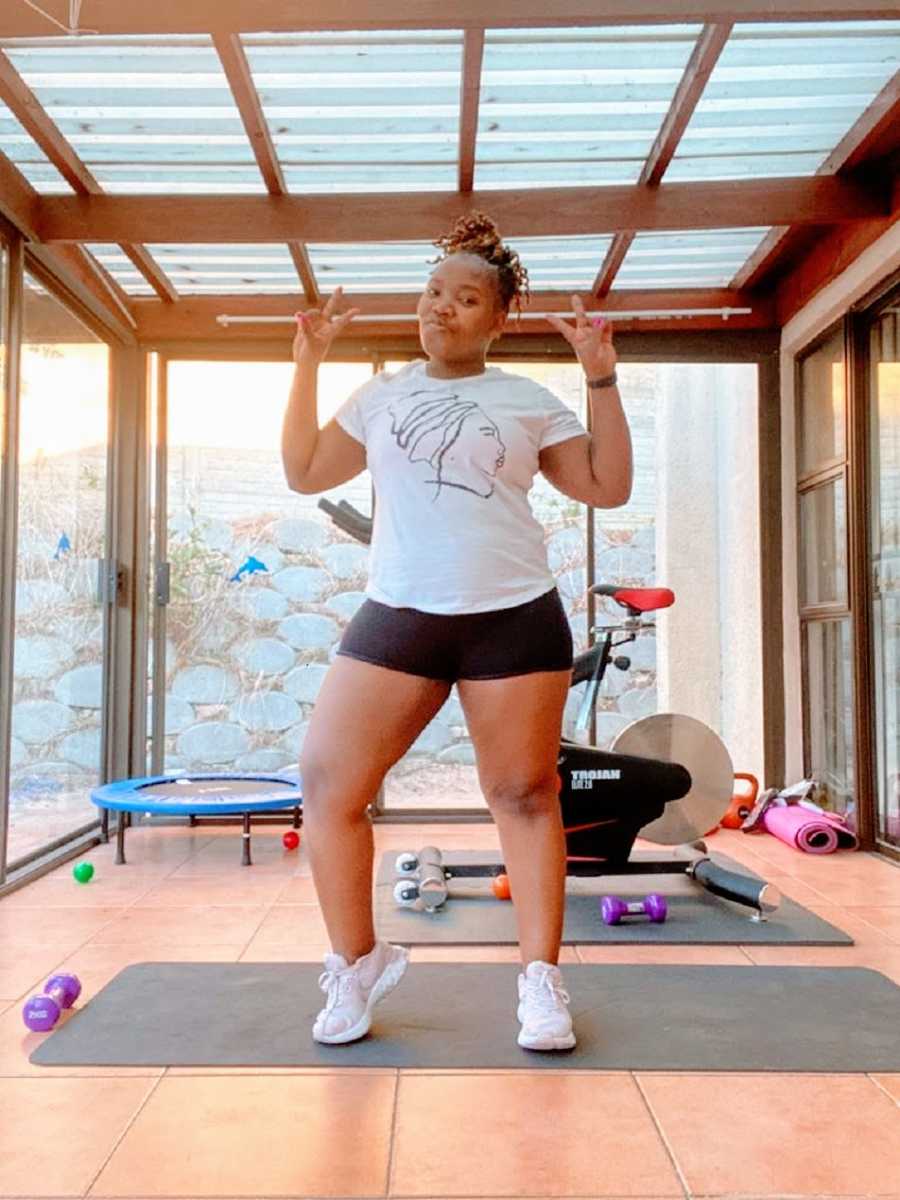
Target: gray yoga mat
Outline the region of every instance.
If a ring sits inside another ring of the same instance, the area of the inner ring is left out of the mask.
[[[900,1072],[900,988],[876,971],[859,968],[570,965],[563,969],[579,1040],[575,1052],[544,1054],[524,1051],[516,1045],[516,967],[490,964],[412,964],[400,986],[378,1007],[372,1032],[365,1040],[344,1046],[320,1046],[311,1040],[311,1023],[324,998],[317,985],[319,967],[307,964],[144,963],[126,968],[55,1031],[30,1055],[33,1063],[50,1066],[100,1066],[494,1068],[528,1068],[730,1071]]]
[[[853,945],[849,935],[787,897],[766,921],[752,921],[752,909],[715,897],[682,874],[568,878],[563,943],[584,944]],[[493,898],[490,878],[466,878],[450,881],[451,895],[445,905],[434,913],[398,906],[393,896],[397,851],[383,854],[376,875],[375,916],[379,936],[404,945],[515,944],[518,940],[513,905]],[[627,919],[617,926],[604,926],[599,914],[599,896],[607,893],[633,898],[656,890],[666,896],[668,907],[667,922],[657,925],[643,919]],[[444,863],[499,863],[498,853],[491,851],[448,851],[443,854]],[[751,877],[754,873],[724,855],[715,854],[716,863]],[[663,858],[666,852],[634,854],[634,860]]]

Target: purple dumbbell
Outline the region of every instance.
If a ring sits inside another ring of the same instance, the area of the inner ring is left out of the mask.
[[[70,1008],[81,994],[81,984],[76,976],[69,974],[58,974],[51,977],[45,986],[44,993],[31,996],[24,1005],[23,1014],[25,1025],[34,1032],[42,1032],[52,1029],[59,1019],[62,1010]]]
[[[664,923],[667,915],[667,904],[664,896],[652,892],[641,901],[627,902],[616,896],[604,895],[601,899],[601,915],[605,925],[617,925],[625,916],[647,916],[652,923]]]

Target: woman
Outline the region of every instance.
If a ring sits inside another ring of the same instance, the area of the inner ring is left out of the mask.
[[[316,1041],[350,1042],[367,1034],[374,1005],[402,979],[409,952],[375,939],[372,915],[373,834],[367,812],[388,769],[404,755],[456,685],[475,753],[480,783],[497,827],[515,906],[523,969],[518,981],[519,1045],[536,1050],[566,1049],[576,1043],[558,963],[564,907],[565,843],[557,794],[556,763],[572,658],[571,632],[547,563],[542,532],[526,497],[538,470],[565,495],[599,508],[622,505],[631,493],[631,442],[617,387],[610,325],[586,320],[581,299],[573,297],[576,325],[548,318],[573,348],[587,376],[592,416],[592,435],[556,397],[536,383],[485,365],[488,349],[504,328],[511,303],[527,299],[527,273],[488,217],[474,213],[436,243],[443,252],[416,309],[425,359],[374,377],[352,395],[321,431],[316,422],[317,365],[359,310],[339,314],[340,290],[321,308],[298,314],[294,378],[284,425],[283,460],[289,486],[302,494],[329,491],[369,467],[377,493],[367,599],[348,626],[318,698],[301,756],[306,846],[332,947],[320,983],[328,998],[312,1029]]]

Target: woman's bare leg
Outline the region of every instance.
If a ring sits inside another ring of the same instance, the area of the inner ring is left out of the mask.
[[[303,792],[303,829],[315,885],[333,950],[351,963],[372,949],[375,942],[372,908],[373,836],[368,811],[389,768],[398,761],[445,702],[450,689],[448,684],[388,669],[344,656],[337,656],[321,687],[299,762]]]
[[[569,671],[536,673],[495,680],[461,680],[457,687],[475,750],[481,786],[497,826],[516,912],[522,961],[557,963],[562,933],[565,892],[565,843],[557,783],[557,766],[564,706],[571,679]]]

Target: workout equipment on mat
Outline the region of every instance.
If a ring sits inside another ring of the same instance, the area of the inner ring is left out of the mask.
[[[752,811],[756,801],[759,789],[759,783],[754,775],[747,773],[736,773],[734,777],[735,783],[731,804],[720,822],[723,827],[731,829],[739,829]]]
[[[617,925],[626,917],[636,916],[649,918],[652,923],[664,923],[667,915],[667,903],[665,897],[658,893],[649,893],[643,900],[627,902],[617,896],[603,895],[600,902],[602,920],[605,925]]]
[[[559,794],[566,838],[567,874],[581,876],[612,874],[685,874],[710,892],[753,909],[753,918],[761,921],[780,904],[780,896],[770,884],[725,869],[709,858],[702,838],[718,826],[733,797],[734,773],[729,753],[719,737],[699,720],[678,714],[658,714],[635,721],[620,733],[609,752],[562,739],[558,758]],[[629,657],[614,652],[654,625],[651,614],[674,603],[674,594],[667,588],[626,588],[598,583],[590,592],[612,599],[625,613],[624,619],[591,630],[597,641],[573,663],[572,686],[587,683],[576,726],[585,731],[590,727],[603,678],[611,665],[624,672],[632,665]],[[445,865],[438,847],[428,846],[418,853],[399,856],[394,894],[398,904],[434,911],[446,903],[450,878],[493,877],[506,873],[505,865],[463,864]],[[322,498],[318,504],[342,529],[364,543],[371,539],[371,521],[344,500],[338,506]],[[680,857],[634,862],[628,860],[638,834],[647,840],[684,849]]]
[[[118,811],[116,864],[125,864],[125,831],[131,813],[190,817],[192,825],[197,816],[241,815],[243,819],[242,846],[242,865],[252,865],[250,842],[252,814],[292,809],[294,830],[300,827],[302,798],[299,779],[293,772],[269,774],[181,773],[119,781],[92,789],[91,800],[103,810],[102,834],[104,842],[108,842],[108,811]]]
[[[81,984],[76,975],[61,973],[51,977],[46,983],[43,994],[32,995],[26,1002],[23,1008],[23,1017],[25,1025],[33,1032],[44,1032],[53,1028],[58,1021],[62,1011],[71,1007],[81,993]]]

